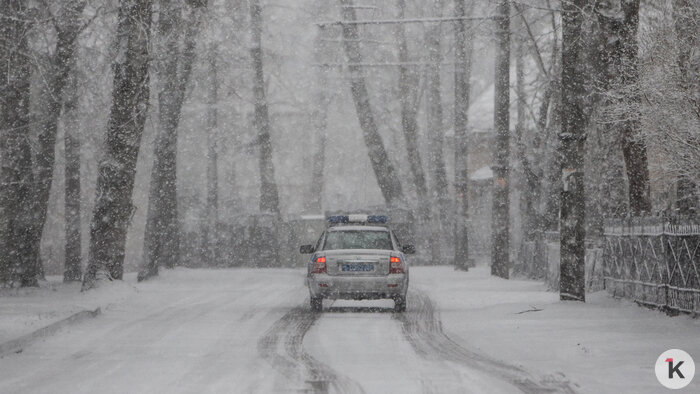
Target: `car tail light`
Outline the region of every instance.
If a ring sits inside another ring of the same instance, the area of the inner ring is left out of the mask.
[[[312,273],[327,273],[326,258],[322,256],[321,257],[317,257],[314,261],[314,266],[313,268]]]
[[[404,268],[402,262],[399,257],[395,256],[391,256],[390,259],[390,268],[389,273],[392,274],[404,273]]]

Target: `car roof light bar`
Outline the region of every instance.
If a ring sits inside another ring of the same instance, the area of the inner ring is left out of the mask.
[[[351,214],[349,215],[336,215],[328,216],[327,219],[328,223],[333,224],[361,223],[387,224],[388,220],[388,216],[384,215],[378,215],[356,214]]]

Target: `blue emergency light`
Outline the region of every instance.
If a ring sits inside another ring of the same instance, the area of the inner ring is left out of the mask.
[[[369,215],[367,221],[367,223],[387,223],[388,221],[388,216],[384,215]]]
[[[351,214],[349,215],[338,215],[328,216],[327,219],[328,223],[333,224],[361,223],[386,224],[388,221],[388,216],[384,215],[377,215],[355,214]]]

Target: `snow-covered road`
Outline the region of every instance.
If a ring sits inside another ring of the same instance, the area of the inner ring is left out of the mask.
[[[487,266],[460,273],[448,267],[412,267],[407,313],[394,314],[392,301],[324,301],[324,313],[311,313],[301,269],[164,270],[156,280],[136,284],[134,275],[87,293],[78,293],[79,286],[61,284],[59,278],[40,289],[1,293],[0,302],[0,345],[83,309],[93,310],[100,305],[103,313],[23,346],[20,353],[0,352],[0,393],[296,393],[300,392],[363,393],[543,393],[657,393],[661,388],[654,374],[655,359],[667,349],[682,348],[693,356],[700,355],[700,320],[686,316],[670,317],[623,300],[615,300],[603,292],[590,294],[587,304],[559,302],[557,293],[547,292],[541,282],[492,278]],[[696,378],[685,391],[696,393],[700,385]]]
[[[134,285],[132,295],[125,300],[106,306],[100,317],[63,330],[54,336],[28,346],[20,353],[0,358],[0,392],[25,393],[83,393],[106,392],[124,393],[221,392],[327,392],[370,393],[381,392],[490,393],[571,391],[567,384],[556,381],[540,382],[524,370],[473,352],[446,336],[432,302],[426,293],[416,290],[410,292],[408,313],[393,314],[391,301],[353,302],[327,302],[322,315],[310,312],[302,273],[298,270],[180,270],[165,273],[152,283]]]
[[[272,392],[272,383],[279,380],[274,369],[258,354],[256,340],[292,307],[299,304],[305,297],[300,271],[249,270],[217,271],[178,270],[163,273],[163,277],[151,283],[139,284],[138,291],[125,302],[107,306],[100,317],[65,330],[54,337],[27,347],[22,353],[0,359],[0,392],[93,393],[98,392],[133,393],[200,392]]]

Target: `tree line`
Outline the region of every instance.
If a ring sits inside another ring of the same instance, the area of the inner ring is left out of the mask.
[[[306,23],[313,26],[314,83],[301,105],[307,107],[314,135],[310,150],[312,198],[304,203],[305,209],[323,211],[324,173],[333,132],[327,121],[333,106],[345,98],[351,103],[372,171],[387,207],[406,208],[426,239],[431,261],[448,261],[465,270],[471,265],[470,250],[469,156],[472,128],[468,114],[473,99],[488,90],[488,81],[494,81],[492,225],[492,273],[509,276],[513,232],[530,241],[549,231],[562,232],[562,298],[582,299],[583,239],[602,234],[602,217],[672,208],[690,214],[697,208],[699,163],[698,0],[602,0],[499,2],[397,0],[378,7],[347,0],[328,2],[309,0]],[[215,259],[222,148],[220,102],[241,86],[222,91],[221,74],[236,74],[250,92],[252,145],[256,149],[259,184],[258,210],[280,218],[282,197],[274,168],[274,112],[270,111],[270,72],[266,63],[277,48],[265,48],[266,4],[259,1],[172,0],[103,2],[2,0],[0,31],[2,67],[0,137],[0,282],[35,287],[43,271],[40,249],[46,225],[51,185],[57,171],[57,133],[63,129],[65,245],[65,281],[82,280],[85,290],[104,280],[123,277],[127,231],[136,210],[133,200],[136,169],[147,122],[155,123],[140,280],[157,275],[159,266],[179,265],[182,236],[178,190],[178,133],[193,85],[205,85],[203,124],[207,136],[205,213],[202,227],[207,259]],[[100,141],[78,134],[78,108],[93,95],[87,84],[110,88]],[[81,210],[90,209],[88,262],[81,262]],[[222,8],[230,8],[234,44],[225,41],[230,33],[212,32]],[[81,203],[83,180],[94,174],[94,200]],[[81,166],[81,151],[86,143],[95,144],[94,166]],[[110,69],[92,72],[112,80],[98,82],[88,69],[100,62]],[[513,229],[511,207],[515,203],[520,214],[520,228]],[[98,23],[113,26],[100,34],[84,35]],[[240,56],[247,63],[245,72],[230,70]],[[207,77],[192,80],[196,63]],[[652,186],[671,192],[652,194]],[[448,143],[455,156],[445,156]],[[474,54],[490,54],[489,62]]]
[[[5,285],[36,286],[43,273],[40,250],[49,204],[49,192],[56,169],[54,160],[59,122],[64,129],[65,155],[65,216],[66,236],[64,281],[82,281],[84,290],[94,287],[103,279],[116,280],[123,278],[126,235],[136,208],[132,200],[136,169],[144,128],[151,110],[151,97],[157,97],[157,134],[154,142],[143,259],[139,281],[157,275],[159,265],[171,267],[179,264],[180,234],[177,201],[177,159],[178,129],[197,51],[203,19],[213,15],[206,0],[121,1],[117,4],[71,0],[56,2],[36,2],[13,0],[3,2],[0,8],[3,70],[2,96],[0,206],[0,282]],[[83,75],[79,75],[77,50],[82,32],[98,20],[114,20],[115,30],[101,47],[109,54],[112,82],[100,84],[112,88],[106,130],[97,162],[94,204],[90,218],[88,256],[86,264],[81,261],[81,181],[80,138],[76,133],[75,114]],[[256,91],[256,126],[259,131],[260,165],[263,180],[261,188],[261,210],[279,214],[270,148],[262,61],[260,4],[236,1],[237,10],[249,9],[251,20],[252,53]],[[211,138],[208,162],[211,219],[216,219],[216,159],[217,49],[213,39],[209,38],[210,108],[207,115]]]

